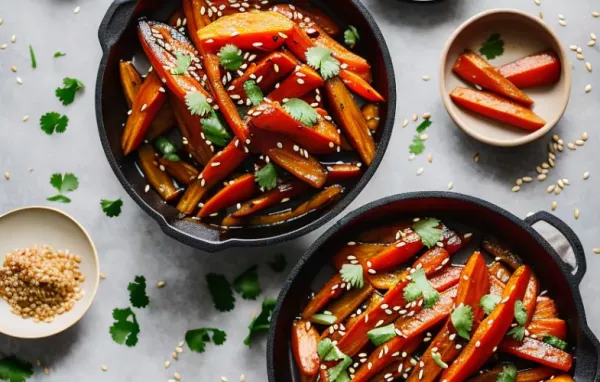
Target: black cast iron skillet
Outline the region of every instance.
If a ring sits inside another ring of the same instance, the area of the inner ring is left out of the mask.
[[[269,382],[295,382],[300,381],[290,348],[289,341],[292,324],[308,301],[309,292],[319,290],[325,279],[318,283],[320,269],[331,270],[330,261],[332,255],[349,241],[355,240],[358,232],[391,221],[396,221],[417,216],[432,216],[441,219],[444,223],[461,231],[475,233],[470,246],[459,253],[466,259],[476,247],[482,234],[492,234],[514,249],[533,270],[540,281],[541,290],[548,289],[548,295],[555,299],[561,318],[565,319],[569,328],[568,342],[576,347],[575,356],[574,375],[576,381],[600,381],[600,343],[588,327],[578,286],[586,271],[585,253],[577,236],[563,221],[546,212],[539,212],[523,220],[491,203],[469,196],[447,192],[418,192],[397,195],[377,200],[352,212],[337,222],[312,245],[294,268],[280,293],[273,316],[268,339],[267,360]],[[549,244],[531,225],[543,221],[556,228],[567,239],[575,254],[575,264],[567,265]]]
[[[184,243],[206,251],[215,252],[231,247],[266,246],[293,239],[314,230],[336,216],[357,196],[374,174],[384,155],[392,132],[396,102],[394,71],[388,49],[383,37],[373,18],[359,0],[327,0],[327,7],[318,2],[325,11],[341,10],[334,19],[343,27],[349,24],[356,26],[362,35],[358,52],[371,63],[374,80],[373,85],[384,95],[388,102],[382,107],[381,122],[376,134],[377,152],[372,164],[355,184],[346,185],[344,196],[341,200],[325,208],[289,222],[269,227],[223,230],[197,222],[183,219],[173,205],[167,204],[154,192],[144,193],[146,183],[135,163],[135,155],[124,156],[120,147],[120,138],[128,109],[119,80],[118,64],[120,60],[129,60],[134,55],[141,67],[148,68],[138,40],[135,22],[140,16],[147,16],[151,19],[165,20],[171,12],[180,7],[180,1],[144,0],[116,0],[109,8],[99,28],[99,38],[103,53],[96,84],[96,115],[101,142],[108,161],[120,182],[128,193],[160,226],[166,234]]]

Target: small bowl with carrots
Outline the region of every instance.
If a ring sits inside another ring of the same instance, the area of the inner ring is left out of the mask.
[[[556,35],[542,20],[521,11],[509,9],[494,9],[475,15],[460,26],[449,39],[442,55],[439,71],[440,89],[443,102],[450,116],[460,128],[473,138],[491,145],[509,147],[522,145],[534,141],[549,132],[561,118],[568,104],[571,86],[571,65],[568,60],[566,50]]]

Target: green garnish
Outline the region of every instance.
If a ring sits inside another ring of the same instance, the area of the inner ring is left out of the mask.
[[[332,351],[335,346],[331,340],[330,338],[325,338],[318,343],[317,352],[320,358],[320,359],[325,360],[325,357],[330,353],[328,352]],[[340,359],[342,358],[337,358]]]
[[[49,112],[41,116],[40,121],[40,127],[46,134],[51,135],[56,132],[57,133],[64,133],[68,125],[69,120],[66,115],[62,115],[56,112]]]
[[[10,356],[0,360],[0,380],[12,382],[25,382],[28,378],[32,376],[34,372],[32,364],[25,361],[19,359],[14,356]]]
[[[440,221],[434,218],[429,218],[425,219],[422,219],[414,223],[412,227],[415,232],[420,236],[423,243],[428,249],[436,245],[437,242],[441,239],[443,231],[442,229],[436,228],[440,225]]]
[[[493,34],[484,42],[479,50],[480,54],[484,56],[489,60],[490,60],[502,55],[504,52],[504,41],[500,39],[500,34],[497,33]]]
[[[309,104],[304,101],[297,98],[292,98],[283,104],[283,108],[295,119],[308,126],[312,126],[316,124],[318,120],[319,115]]]
[[[183,75],[188,73],[188,69],[191,63],[192,59],[190,55],[180,51],[176,51],[175,53],[176,59],[176,67],[171,69],[171,74],[176,75]]]
[[[376,328],[371,330],[367,332],[368,337],[375,346],[378,346],[382,344],[395,337],[396,335],[395,329],[395,325],[393,323],[388,325]]]
[[[349,25],[348,29],[345,30],[344,35],[344,44],[353,49],[356,44],[356,42],[360,40],[360,38],[359,34],[357,30],[354,26],[350,25]]]
[[[78,179],[74,174],[70,173],[66,173],[63,175],[60,173],[54,173],[50,179],[50,183],[54,188],[58,190],[59,194],[52,197],[48,197],[47,200],[50,201],[66,203],[70,203],[71,201],[68,197],[64,196],[65,193],[74,191],[78,188],[79,184]]]
[[[433,288],[427,279],[426,275],[422,268],[411,274],[412,281],[404,288],[404,298],[406,302],[411,302],[416,300],[422,296],[424,300],[424,308],[431,308],[438,300],[439,294],[435,288]]]
[[[201,121],[205,138],[215,145],[221,147],[223,147],[227,145],[231,139],[231,136],[227,129],[225,125],[217,113],[213,110],[211,110],[208,116],[201,119]]]
[[[146,280],[144,276],[136,276],[133,282],[128,285],[128,289],[130,296],[130,302],[133,307],[138,308],[146,308],[149,304],[149,299],[146,293]]]
[[[441,368],[443,369],[447,369],[449,367],[448,364],[443,361],[440,353],[438,352],[432,352],[432,358],[435,363]]]
[[[255,180],[261,188],[263,188],[267,190],[271,190],[277,186],[277,174],[276,167],[271,163],[267,163],[264,167],[260,169],[255,172]]]
[[[258,277],[257,271],[257,267],[258,266],[254,265],[240,275],[234,280],[233,285],[235,291],[241,295],[243,299],[255,300],[261,294],[261,289]]]
[[[69,78],[67,77],[63,79],[63,86],[61,89],[60,87],[55,90],[55,93],[59,100],[65,105],[69,105],[74,101],[75,95],[77,91],[84,88],[84,84],[79,80],[74,78]]]
[[[340,377],[343,382],[344,378],[348,378],[346,370],[352,363],[352,358],[346,355],[345,354],[341,361],[335,366],[327,371],[328,375],[328,380],[338,382],[340,382]]]
[[[527,313],[524,308],[523,304],[521,300],[516,300],[514,307],[514,313],[515,321],[517,322],[518,326],[515,327],[508,332],[508,335],[512,336],[516,341],[522,342],[524,338],[525,334],[525,326],[527,319]]]
[[[511,365],[504,366],[503,371],[497,375],[496,381],[499,382],[515,382],[517,377],[517,369],[514,365],[510,364]]]
[[[194,91],[192,92],[188,92],[185,96],[185,101],[189,111],[193,115],[205,116],[207,114],[212,111],[212,107],[210,105],[207,101],[207,99],[204,94],[198,91]]]
[[[287,266],[287,262],[285,256],[281,253],[277,254],[273,260],[274,261],[268,262],[268,264],[274,272],[275,272],[279,273],[284,271]]]
[[[510,336],[511,336],[516,340],[520,342],[522,342],[525,336],[525,327],[523,326],[515,326],[506,334]]]
[[[315,69],[319,71],[322,77],[326,80],[338,75],[340,70],[340,62],[331,55],[331,51],[324,47],[310,47],[305,54],[307,61],[308,65]]]
[[[255,106],[261,103],[264,97],[263,92],[254,80],[247,80],[243,85],[244,90],[247,96]]]
[[[350,284],[353,288],[359,289],[363,287],[364,283],[363,272],[363,267],[359,264],[343,264],[340,270],[340,274],[343,281]]]
[[[120,199],[112,200],[114,201],[102,199],[100,203],[103,211],[108,217],[116,217],[120,215],[123,204],[122,200],[119,198]]]
[[[409,152],[413,154],[418,155],[424,152],[425,148],[425,146],[424,142],[421,138],[420,135],[415,135],[413,138],[412,143],[409,147]]]
[[[66,56],[66,53],[65,53],[58,51],[56,52],[55,52],[53,56],[54,58],[58,58]]]
[[[314,314],[311,318],[310,321],[315,322],[313,323],[324,325],[333,325],[337,321],[337,317],[331,314],[327,314],[322,313],[318,314]]]
[[[470,339],[470,333],[473,327],[474,315],[471,306],[465,305],[461,303],[454,311],[451,315],[451,320],[454,327],[458,335],[468,340]]]
[[[483,296],[480,301],[479,306],[483,308],[484,314],[489,315],[500,301],[501,301],[501,297],[496,295],[489,294],[484,296]]]
[[[561,350],[565,351],[568,345],[567,342],[564,341],[557,337],[553,336],[545,336],[542,341],[552,346]]]
[[[192,351],[200,353],[204,352],[206,344],[212,341],[215,345],[222,345],[226,340],[226,332],[215,328],[198,328],[200,329],[191,330],[187,331],[185,335],[185,340],[188,346]],[[212,332],[212,340],[210,335]]]
[[[255,335],[262,332],[268,331],[270,325],[272,313],[275,308],[276,304],[276,300],[272,299],[265,299],[262,305],[262,309],[259,315],[254,318],[251,322],[249,326],[249,334],[246,338],[243,343],[248,346],[251,344],[252,338]]]
[[[141,331],[134,312],[129,308],[124,309],[115,309],[113,312],[113,318],[115,321],[109,329],[112,339],[117,343],[122,345],[123,343],[129,347],[132,347],[136,345],[138,341],[138,336]]]
[[[181,160],[177,153],[177,149],[173,143],[167,138],[161,136],[157,138],[154,142],[157,149],[162,153],[164,158],[168,159],[168,160],[176,162]]]
[[[430,119],[425,119],[417,126],[416,131],[419,133],[421,133],[431,126],[432,122]]]
[[[336,366],[328,370],[328,380],[336,382],[346,381],[349,379],[342,379],[347,377],[346,369],[352,364],[352,359],[340,351],[329,338],[325,338],[318,343],[317,352],[321,360],[326,361],[333,361],[342,360]]]
[[[33,69],[37,68],[37,62],[35,53],[32,46],[33,45],[29,45],[29,50],[31,61],[31,65]]]
[[[233,309],[235,305],[235,299],[231,285],[223,275],[212,273],[210,273],[205,276],[214,305],[216,309],[222,312],[229,311]]]
[[[222,67],[228,70],[234,71],[240,68],[243,62],[242,51],[236,46],[232,44],[227,44],[222,47],[219,51],[218,55],[220,63]]]

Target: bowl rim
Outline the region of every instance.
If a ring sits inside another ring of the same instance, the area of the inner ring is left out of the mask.
[[[452,34],[447,41],[443,48],[438,69],[439,89],[444,106],[451,119],[468,135],[477,140],[494,146],[505,147],[512,147],[524,145],[540,138],[553,129],[555,125],[559,122],[567,108],[570,98],[572,83],[572,74],[571,65],[566,48],[557,35],[547,24],[538,18],[523,11],[515,9],[505,8],[498,8],[481,12],[471,17],[462,23]],[[493,14],[510,14],[533,22],[542,27],[559,48],[558,54],[562,64],[561,73],[565,80],[565,85],[567,89],[562,96],[560,113],[554,120],[548,121],[544,127],[519,138],[512,140],[499,140],[491,138],[472,129],[461,118],[453,108],[457,107],[452,101],[446,88],[446,82],[445,69],[449,51],[458,35],[463,32],[466,28],[483,18]]]
[[[96,119],[101,143],[109,164],[120,183],[128,194],[151,218],[155,220],[163,232],[169,236],[187,245],[209,252],[216,252],[235,247],[260,247],[274,245],[297,238],[315,230],[340,214],[361,192],[377,170],[384,156],[391,138],[395,120],[397,97],[395,76],[393,64],[386,41],[378,25],[366,7],[358,0],[347,0],[354,6],[370,28],[381,51],[382,62],[387,72],[388,89],[387,100],[387,118],[378,126],[382,131],[375,155],[371,164],[355,185],[351,191],[343,195],[342,199],[336,203],[320,217],[297,229],[274,236],[265,238],[253,239],[229,238],[222,241],[211,241],[186,233],[167,220],[163,215],[144,200],[134,189],[125,176],[109,145],[102,112],[103,90],[103,83],[112,49],[128,26],[133,22],[134,7],[130,8],[131,13],[122,24],[115,29],[112,24],[121,22],[122,18],[114,17],[123,5],[130,5],[138,0],[115,0],[109,8],[100,25],[98,34],[103,52],[96,79],[95,98]]]
[[[76,225],[86,239],[92,250],[95,269],[94,285],[92,291],[86,291],[87,295],[91,295],[87,304],[80,314],[74,317],[66,326],[58,328],[48,333],[41,335],[17,335],[6,331],[0,326],[0,333],[14,338],[29,339],[37,339],[50,337],[63,332],[77,324],[89,310],[96,297],[99,286],[100,274],[99,256],[95,245],[88,232],[79,221],[69,214],[57,208],[48,206],[34,205],[13,209],[0,215],[0,219],[1,219],[10,215],[31,210],[44,210],[59,214],[65,217]]]

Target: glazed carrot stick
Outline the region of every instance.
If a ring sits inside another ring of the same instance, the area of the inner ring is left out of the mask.
[[[559,58],[555,51],[550,50],[539,52],[504,65],[498,68],[498,72],[517,87],[521,89],[531,87],[548,85],[556,83],[560,79],[561,73],[561,63]]]
[[[525,337],[522,343],[508,337],[507,336],[499,347],[499,351],[514,355],[518,357],[538,363],[542,365],[567,372],[572,368],[573,359],[571,355],[557,348],[538,340],[529,337]]]
[[[194,35],[197,35],[197,31],[203,28],[208,25],[212,22],[209,15],[206,11],[209,7],[205,0],[183,0],[182,3],[184,14],[190,35],[192,40],[196,46],[199,46]],[[204,11],[202,10],[204,7]]]
[[[566,374],[562,374],[562,375],[555,376],[552,380],[554,382],[574,382],[575,380],[571,376]]]
[[[533,320],[527,327],[530,335],[534,335],[540,338],[547,336],[553,336],[564,340],[567,335],[567,326],[565,321],[561,319],[557,318],[549,318],[547,319],[543,319]]]
[[[523,266],[517,269],[509,281],[503,295],[503,299],[483,322],[479,326],[473,334],[469,343],[463,350],[463,351],[450,367],[443,372],[440,378],[448,382],[459,381],[463,381],[478,370],[492,354],[503,338],[514,318],[514,306],[517,300],[521,300],[525,293],[531,274],[530,270],[527,266]]]
[[[239,209],[231,215],[235,217],[241,217],[249,215],[268,207],[284,201],[285,199],[289,199],[301,194],[311,188],[304,182],[297,180],[293,180],[287,183],[279,185],[274,189],[265,192],[255,198],[242,203]]]
[[[489,267],[489,272],[497,278],[504,283],[508,282],[512,273],[509,269],[499,262],[493,262]]]
[[[458,283],[460,278],[460,275],[464,267],[454,266],[445,266],[445,267],[433,274],[429,280],[430,284],[437,290],[445,290],[450,288]]]
[[[254,178],[254,174],[244,174],[235,179],[209,199],[202,207],[198,213],[197,217],[205,217],[231,206],[239,202],[246,200],[259,191],[259,188]]]
[[[284,99],[297,98],[301,97],[315,89],[323,86],[324,82],[323,78],[313,69],[307,65],[304,64],[299,66],[286,78],[281,82],[279,86],[266,97],[272,101],[282,102]]]
[[[388,365],[372,378],[373,381],[404,380],[405,375],[413,369],[415,361],[419,358],[418,356],[414,357],[412,355],[421,344],[425,336],[423,335],[417,335],[406,343],[402,352],[402,354],[406,354],[406,357],[399,357]]]
[[[530,369],[517,372],[516,382],[537,382],[546,380],[553,376],[557,374],[557,370],[546,367],[538,367]],[[478,375],[470,379],[469,378],[469,382],[496,382],[498,374],[502,373],[504,366],[500,365],[493,369],[484,373]]]
[[[361,77],[353,72],[346,70],[342,70],[339,75],[342,80],[347,87],[354,92],[360,96],[370,101],[377,102],[385,102],[384,97],[378,92],[366,81]]]
[[[513,84],[505,78],[492,66],[482,57],[471,51],[467,51],[460,55],[453,67],[453,71],[463,79],[468,82],[474,84],[515,101],[528,106],[532,105],[533,101]]]
[[[332,265],[339,270],[343,265],[348,263],[350,259],[355,259],[362,263],[364,263],[373,256],[387,247],[389,247],[386,245],[367,243],[353,243],[353,245],[344,245],[332,258]],[[349,259],[348,256],[354,256]]]
[[[538,295],[539,289],[539,284],[537,278],[532,274],[528,284],[526,292],[522,302],[524,308],[527,313],[527,324],[530,323],[533,317],[536,305],[536,300]]]
[[[177,161],[173,161],[169,159],[160,156],[157,157],[158,163],[164,167],[167,173],[168,173],[180,183],[186,185],[190,184],[193,181],[198,177],[199,171],[195,167],[188,163],[181,160]]]
[[[554,300],[549,297],[545,296],[539,296],[536,301],[536,306],[533,318],[534,322],[536,320],[552,318],[558,318],[558,310],[554,301]]]
[[[319,341],[319,337],[318,333],[314,327],[312,327],[308,321],[299,320],[294,322],[292,327],[291,342],[294,358],[302,374],[308,376],[313,376],[317,374],[319,370],[320,361],[317,351]]]
[[[489,275],[490,287],[490,294],[502,297],[506,284],[501,281],[495,276],[491,274]]]
[[[413,257],[423,248],[423,244],[419,235],[413,231],[405,234],[399,240],[369,259],[371,263],[371,268],[377,270],[383,270],[395,267],[409,260]]]
[[[214,154],[214,147],[207,144],[205,139],[202,138],[202,130],[203,130],[200,118],[197,116],[192,116],[184,103],[174,96],[170,96],[170,103],[174,114],[176,118],[178,127],[181,134],[184,139],[184,148],[196,161],[202,165],[206,165],[210,160]]]
[[[488,236],[484,237],[482,245],[484,250],[489,253],[492,257],[496,258],[496,260],[508,265],[512,270],[515,270],[523,264],[523,262],[518,255],[513,252],[510,248],[503,244],[497,239],[495,237]]]
[[[337,299],[333,300],[327,307],[327,311],[331,312],[331,314],[337,318],[336,323],[339,324],[351,314],[372,294],[375,289],[367,282],[360,290],[355,288],[345,292]]]
[[[450,94],[451,99],[456,103],[472,111],[483,115],[529,131],[534,131],[539,129],[546,125],[546,122],[532,111],[514,102],[491,93],[477,90],[459,87],[454,89]]]
[[[327,184],[335,184],[353,179],[357,179],[361,174],[361,168],[354,164],[334,164],[326,167],[328,173],[327,180]]]
[[[341,30],[335,21],[330,18],[327,14],[317,7],[313,6],[308,0],[302,0],[297,2],[294,2],[295,10],[303,16],[304,16],[303,21],[309,28],[314,23],[318,24],[328,35],[336,36],[340,34]],[[307,24],[306,15],[310,20]],[[291,18],[291,13],[290,15],[285,15]],[[286,4],[280,4],[283,6]],[[279,5],[275,5],[276,8]],[[298,13],[296,16],[299,17]]]
[[[176,189],[171,178],[167,173],[160,170],[155,162],[156,158],[156,153],[150,145],[146,144],[139,147],[138,152],[139,163],[140,167],[144,173],[147,181],[161,196],[164,200],[169,201],[173,200],[179,196],[181,190]]]
[[[339,297],[343,293],[344,289],[340,287],[343,282],[340,273],[335,273],[330,279],[311,299],[302,312],[302,320],[310,320],[310,318],[324,308],[328,304],[330,300]]]

